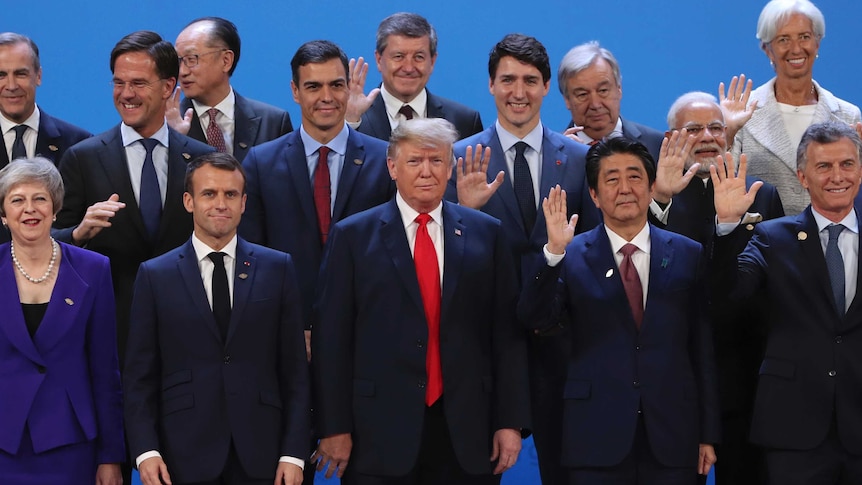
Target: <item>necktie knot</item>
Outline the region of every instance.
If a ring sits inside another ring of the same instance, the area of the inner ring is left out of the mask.
[[[841,224],[831,224],[825,228],[828,230],[829,241],[836,241],[841,233],[846,227]]]
[[[141,143],[144,147],[147,153],[151,155],[156,147],[159,143],[159,141],[155,139],[149,138],[141,138]]]
[[[430,214],[426,213],[421,213],[416,217],[415,221],[420,225],[418,226],[425,226],[429,222],[432,220]]]
[[[13,127],[13,129],[16,133],[16,137],[22,137],[28,128],[27,125],[21,125],[17,125]]]
[[[405,104],[398,110],[399,114],[403,115],[406,120],[412,120],[414,116],[414,111],[409,104]]]
[[[15,160],[25,158],[27,157],[26,150],[24,143],[24,134],[28,127],[22,124],[23,125],[17,125],[12,128],[14,131],[16,136],[12,146],[11,155],[11,160]]]
[[[218,267],[224,267],[224,258],[227,254],[223,252],[210,252],[208,258]]]
[[[522,141],[518,141],[514,146],[516,151],[516,157],[523,157],[525,154],[526,150],[529,146],[528,144]]]
[[[211,123],[215,123],[216,121],[217,115],[221,112],[216,108],[210,108],[207,112],[207,113],[209,117],[209,122]]]
[[[631,255],[639,249],[636,245],[630,243],[626,243],[628,244],[623,245],[619,251],[623,256],[627,257],[631,257]]]
[[[209,123],[205,134],[208,144],[214,148],[219,152],[223,153],[227,152],[225,139],[221,129],[216,121],[217,117],[220,112],[217,108],[211,108],[206,112],[209,116]]]
[[[318,149],[319,163],[321,162],[319,161],[326,161],[328,164],[328,155],[331,150],[328,146],[323,145]]]

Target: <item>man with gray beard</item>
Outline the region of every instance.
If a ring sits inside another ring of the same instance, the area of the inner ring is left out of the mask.
[[[727,149],[727,129],[722,111],[715,97],[705,92],[691,92],[683,95],[674,102],[668,113],[668,131],[663,145],[649,219],[658,226],[698,241],[711,253],[716,214],[709,168],[714,164],[720,171],[723,167],[718,156],[726,157]],[[759,365],[762,358],[765,334],[761,309],[752,303],[747,311],[731,314],[724,308],[711,308],[722,415],[722,443],[716,446],[716,480],[719,485],[762,483],[762,452],[748,442],[748,430]],[[740,222],[751,236],[757,223],[785,215],[775,186],[763,183],[748,211]],[[746,190],[759,179],[746,177]],[[704,295],[704,304],[708,303],[709,295]]]

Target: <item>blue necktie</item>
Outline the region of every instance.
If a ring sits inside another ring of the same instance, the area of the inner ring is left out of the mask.
[[[141,173],[140,194],[140,201],[139,205],[144,224],[151,241],[155,240],[159,227],[162,210],[161,192],[153,160],[153,150],[160,143],[155,139],[146,138],[141,140],[142,145],[146,148],[146,153]]]
[[[12,157],[11,157],[10,161],[26,158],[27,157],[23,137],[27,129],[27,125],[18,125],[12,128],[16,132],[16,137],[13,144],[11,153]]]
[[[826,248],[825,257],[836,308],[842,317],[845,313],[845,272],[843,259],[838,244],[838,237],[845,228],[842,224],[831,224],[827,226],[828,236],[828,240]]]
[[[532,179],[527,161],[525,157],[525,151],[528,146],[525,142],[519,141],[514,145],[516,150],[514,162],[514,190],[521,214],[527,236],[531,234],[536,219],[537,208]]]

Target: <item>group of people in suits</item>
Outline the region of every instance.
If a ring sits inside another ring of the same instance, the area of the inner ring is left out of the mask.
[[[430,93],[426,86],[437,57],[436,31],[421,15],[397,12],[380,22],[374,56],[383,84],[365,93],[366,64],[325,39],[301,44],[291,60],[291,90],[302,116],[296,128],[285,111],[239,95],[230,82],[242,52],[236,25],[217,16],[194,19],[171,44],[154,32],[138,31],[121,38],[110,54],[114,103],[122,123],[96,136],[46,114],[34,102],[42,71],[35,42],[18,34],[0,34],[0,214],[7,229],[0,232],[0,274],[18,289],[0,296],[0,307],[11,316],[0,324],[0,370],[17,391],[15,400],[1,399],[0,474],[16,483],[121,483],[134,463],[144,483],[313,483],[315,470],[353,484],[494,483],[519,459],[522,437],[534,435],[542,483],[694,483],[716,465],[718,483],[857,483],[862,477],[862,452],[856,449],[859,401],[854,363],[858,225],[855,201],[862,176],[859,110],[814,83],[811,70],[825,27],[822,14],[807,0],[773,0],[763,9],[757,34],[777,76],[756,90],[742,75],[718,93],[688,92],[671,105],[665,134],[621,117],[621,71],[614,55],[593,41],[575,47],[562,60],[556,78],[573,123],[561,134],[541,123],[541,107],[552,77],[549,55],[537,38],[509,33],[489,52],[489,90],[496,104],[496,121],[485,129],[477,111]]]

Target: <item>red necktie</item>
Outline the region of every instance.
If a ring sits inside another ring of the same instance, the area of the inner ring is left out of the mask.
[[[330,173],[328,165],[328,154],[331,150],[325,146],[321,146],[318,151],[319,156],[317,166],[314,173],[314,199],[319,227],[321,244],[325,244],[327,237],[331,221],[331,188]]]
[[[627,297],[637,329],[640,329],[643,318],[643,292],[640,278],[631,258],[632,254],[639,249],[637,246],[627,243],[619,250],[623,255],[623,259],[620,265],[620,271],[622,280]]]
[[[210,146],[214,147],[217,151],[222,153],[226,152],[226,146],[222,131],[221,130],[216,121],[217,116],[220,111],[216,108],[212,108],[207,111],[209,118],[209,122],[206,133],[207,142]]]
[[[441,292],[439,266],[436,251],[427,229],[427,223],[432,220],[428,213],[421,213],[416,219],[418,226],[414,248],[414,261],[428,328],[428,339],[426,359],[427,384],[425,401],[427,406],[431,406],[439,399],[443,392],[442,369],[440,359],[440,348],[439,327],[441,300]]]

